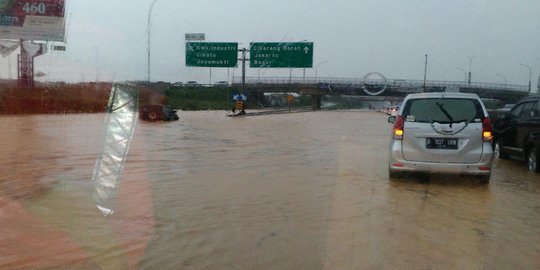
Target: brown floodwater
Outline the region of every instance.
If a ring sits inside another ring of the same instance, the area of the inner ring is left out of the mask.
[[[0,116],[0,269],[383,269],[540,269],[540,176],[527,172],[523,162],[496,159],[491,182],[486,185],[467,177],[433,176],[429,180],[405,179],[389,182],[387,175],[387,152],[390,128],[385,115],[366,111],[328,111],[276,114],[231,118],[222,111],[180,112],[180,121],[164,123],[138,123],[125,164],[113,214],[105,217],[97,208],[93,196],[92,174],[103,143],[104,114]]]

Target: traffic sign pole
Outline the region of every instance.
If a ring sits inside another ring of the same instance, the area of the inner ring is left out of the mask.
[[[246,54],[246,49],[244,48],[240,51],[242,51],[242,94],[245,94],[245,74],[246,68],[245,70]]]

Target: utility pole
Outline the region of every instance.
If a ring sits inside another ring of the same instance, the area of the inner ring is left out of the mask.
[[[476,58],[476,55],[475,55],[467,57],[469,60],[469,67],[468,80],[468,84],[471,84],[472,76],[472,62],[475,56]]]
[[[246,55],[248,51],[246,48],[242,48],[240,51],[242,52],[242,59],[241,57],[242,65],[242,94],[245,94],[245,79],[246,65],[245,65],[247,60],[250,60],[246,58]]]

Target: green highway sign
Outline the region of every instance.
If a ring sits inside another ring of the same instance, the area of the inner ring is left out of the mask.
[[[206,42],[186,42],[186,66],[191,67],[234,67],[237,65],[238,57],[238,43]]]
[[[250,46],[250,68],[309,68],[313,67],[313,42],[253,42]]]

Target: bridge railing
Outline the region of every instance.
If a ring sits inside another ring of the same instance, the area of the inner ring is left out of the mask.
[[[304,85],[327,84],[359,86],[363,84],[380,85],[386,84],[381,80],[366,80],[355,78],[317,77],[319,78],[311,77],[246,77],[246,84],[261,84],[282,85],[297,84]],[[518,85],[494,83],[473,82],[469,83],[471,84],[461,81],[426,80],[426,87],[436,87],[457,86],[463,88],[470,88],[511,91],[528,92],[528,85]],[[424,86],[424,80],[418,80],[386,79],[386,83],[391,86],[409,88],[419,88]],[[235,78],[233,81],[234,84],[241,84],[241,78]]]

